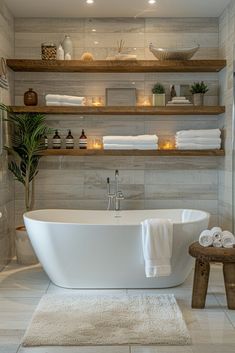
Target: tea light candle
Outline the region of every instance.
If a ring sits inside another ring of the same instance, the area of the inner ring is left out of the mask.
[[[102,106],[102,101],[101,97],[95,97],[93,98],[92,99],[92,105],[95,106]]]
[[[101,140],[97,139],[94,139],[92,146],[92,148],[97,150],[102,149],[102,144]]]
[[[162,149],[165,150],[170,150],[174,149],[174,146],[172,142],[168,141],[167,141],[163,144]]]

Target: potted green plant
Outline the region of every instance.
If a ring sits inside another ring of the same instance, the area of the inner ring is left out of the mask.
[[[12,157],[8,165],[9,170],[12,172],[16,180],[23,185],[24,191],[25,211],[29,211],[33,209],[34,195],[34,179],[38,173],[38,167],[42,152],[45,147],[44,140],[44,136],[51,132],[45,123],[45,116],[38,113],[17,114],[12,112],[10,108],[0,103],[0,109],[8,114],[7,115],[6,119],[11,126],[13,133],[11,137],[11,146],[4,146]],[[16,251],[18,263],[26,265],[34,264],[38,262],[37,258],[34,252],[28,235],[24,226],[21,225],[16,228],[16,237],[15,241],[16,245]]]
[[[165,106],[166,102],[165,97],[165,89],[163,85],[159,83],[156,83],[152,89],[153,97],[153,106]]]
[[[203,106],[204,104],[204,97],[205,93],[209,90],[207,85],[203,82],[205,81],[200,81],[202,82],[194,82],[194,84],[192,85],[190,90],[193,96],[193,104],[196,106]]]

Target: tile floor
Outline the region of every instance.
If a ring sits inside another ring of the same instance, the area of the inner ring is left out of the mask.
[[[137,292],[174,293],[183,313],[192,337],[193,342],[193,346],[175,347],[170,346],[168,347],[153,346],[145,347],[138,346],[106,347],[58,347],[24,348],[20,347],[21,339],[36,307],[43,294],[47,292],[69,292],[71,291],[53,286],[40,266],[25,267],[19,266],[13,261],[4,271],[0,272],[0,353],[230,353],[235,352],[235,311],[227,310],[221,268],[218,264],[212,267],[206,308],[203,310],[193,310],[190,308],[192,281],[193,274],[191,274],[185,283],[178,287],[172,289],[150,290],[128,290],[131,293]],[[114,291],[93,290],[88,292],[97,295],[108,292],[113,293]],[[127,290],[121,290],[125,293]]]

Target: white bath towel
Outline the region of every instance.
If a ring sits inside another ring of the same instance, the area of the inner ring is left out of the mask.
[[[222,234],[222,244],[224,248],[233,248],[235,244],[235,239],[234,235],[230,232],[228,231],[223,231]]]
[[[222,248],[223,247],[222,240],[223,239],[217,239],[213,241],[213,247],[218,248]]]
[[[219,227],[213,227],[211,230],[212,235],[213,239],[213,241],[216,240],[221,240],[223,236],[223,233],[221,228]]]
[[[176,143],[176,145],[177,149],[182,150],[206,150],[219,149],[221,148],[221,144],[216,143],[216,144],[205,145],[192,143],[184,143],[186,144],[180,143]]]
[[[138,145],[157,144],[158,142],[158,136],[156,135],[139,135],[135,136],[103,136],[103,143],[106,144],[134,144]]]
[[[172,255],[173,233],[173,224],[169,220],[163,219],[147,219],[141,223],[142,227],[142,240],[143,254],[145,262],[145,271],[146,277],[154,277],[169,276],[171,273],[171,259]]]
[[[203,130],[186,130],[178,131],[176,134],[177,137],[203,137],[212,138],[217,137],[217,138],[221,136],[221,131],[218,129],[207,129]]]
[[[104,144],[103,147],[106,150],[141,150],[154,150],[158,149],[158,145],[154,144],[139,145],[131,144],[123,145],[125,144]]]
[[[84,103],[80,103],[78,104],[74,103],[62,102],[63,101],[59,102],[58,101],[56,102],[50,102],[46,101],[46,105],[49,106],[85,106],[85,101]]]
[[[206,145],[221,144],[221,139],[219,138],[202,138],[198,137],[188,138],[180,137],[176,137],[176,143],[179,144],[184,143],[182,144],[187,144],[189,143]]]
[[[207,229],[207,230],[202,231],[199,237],[199,244],[204,247],[207,247],[212,246],[213,242],[213,237],[211,231]]]
[[[174,99],[176,100],[169,101],[168,104],[187,104],[192,103],[188,100],[186,99],[182,100],[184,99]]]
[[[61,102],[72,103],[81,104],[85,102],[85,97],[74,96],[62,95],[47,94],[45,97],[46,101],[49,102]]]

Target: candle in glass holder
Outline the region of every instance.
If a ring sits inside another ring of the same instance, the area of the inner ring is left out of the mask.
[[[102,98],[100,97],[93,97],[92,100],[92,106],[96,106],[99,107],[97,106],[102,106]]]
[[[92,148],[95,149],[102,149],[102,143],[100,139],[96,138],[93,140]]]
[[[149,97],[140,97],[138,103],[139,106],[151,106],[151,102]]]
[[[165,141],[162,146],[162,149],[165,150],[170,150],[174,149],[174,144],[170,141]]]

